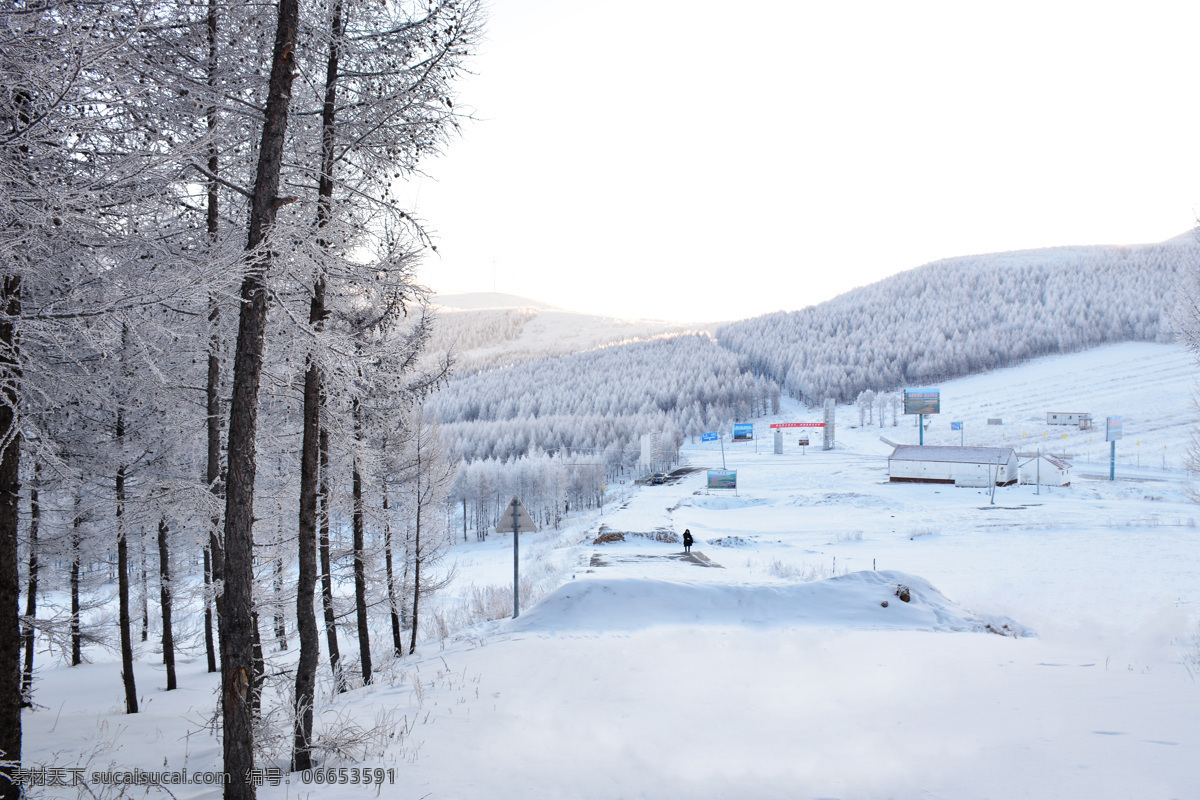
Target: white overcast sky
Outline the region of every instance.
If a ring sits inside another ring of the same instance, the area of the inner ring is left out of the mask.
[[[459,96],[478,118],[405,189],[440,247],[420,271],[421,281],[440,293],[499,290],[590,313],[687,321],[717,321],[803,307],[908,268],[949,256],[1058,245],[1159,242],[1190,229],[1200,208],[1200,4],[1193,2],[843,2],[662,0],[491,0],[485,41]]]

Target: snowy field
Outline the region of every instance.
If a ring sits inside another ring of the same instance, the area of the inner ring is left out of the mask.
[[[317,727],[341,732],[348,755],[327,765],[389,769],[382,786],[306,785],[297,777],[260,790],[260,797],[531,798],[875,798],[969,800],[992,798],[1200,798],[1200,641],[1200,509],[1188,500],[1189,476],[1181,469],[1193,419],[1190,398],[1199,368],[1179,346],[1122,344],[941,384],[943,413],[931,421],[926,443],[958,444],[948,422],[965,421],[965,443],[1065,452],[1074,464],[1069,488],[1020,486],[986,490],[887,482],[885,438],[916,444],[914,420],[858,428],[858,411],[839,407],[836,450],[799,449],[790,433],[784,455],[774,455],[764,426],[771,421],[818,421],[819,413],[787,402],[778,418],[756,422],[760,443],[725,444],[726,465],[738,471],[738,492],[706,492],[703,469],[722,466],[715,445],[685,445],[683,468],[697,468],[656,487],[609,486],[611,505],[562,529],[521,536],[522,569],[540,598],[517,618],[482,623],[424,643],[415,657],[388,663],[376,683],[330,704]],[[36,689],[42,709],[25,717],[25,765],[218,770],[221,745],[206,725],[214,710],[216,684],[197,650],[180,669],[180,690],[168,694],[154,653],[146,651],[137,667],[145,714],[123,715],[118,658],[103,653],[83,668],[43,666]],[[458,578],[439,606],[448,619],[486,589],[506,603],[512,572],[511,538],[494,534],[487,542],[455,545]],[[1109,481],[1103,418],[1120,413],[1125,420],[1115,483]],[[1091,433],[1045,425],[1046,411],[1090,411],[1101,428]],[[219,798],[211,786],[175,786],[175,798]],[[691,559],[670,538],[687,528],[697,537]],[[346,719],[363,728],[359,742],[350,741]],[[39,796],[75,796],[75,790],[45,790]]]

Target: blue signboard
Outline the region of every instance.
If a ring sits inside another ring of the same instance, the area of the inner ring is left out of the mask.
[[[709,489],[737,489],[736,474],[736,470],[731,471],[727,470],[708,470],[707,475],[708,481],[707,485]]]
[[[718,432],[707,432],[702,434],[702,442],[717,441],[718,439]]]
[[[963,422],[951,422],[950,425],[952,431],[957,430],[961,431],[963,426]]]
[[[747,423],[738,423],[733,425],[733,441],[745,440],[749,440],[753,439],[753,424]]]

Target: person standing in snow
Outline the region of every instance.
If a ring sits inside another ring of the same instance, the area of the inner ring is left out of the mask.
[[[690,553],[690,549],[692,545],[694,540],[692,534],[690,533],[690,529],[685,529],[683,536],[683,542],[685,549],[685,553]]]

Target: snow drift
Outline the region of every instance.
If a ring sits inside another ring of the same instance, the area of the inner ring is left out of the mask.
[[[897,571],[860,571],[816,582],[795,584],[704,584],[637,578],[583,577],[560,587],[511,625],[508,630],[555,633],[641,630],[657,626],[700,625],[782,628],[798,626],[832,627],[871,630],[907,630],[989,632],[1017,637],[1034,635],[1031,630],[1007,617],[973,613],[953,603],[923,578]]]

